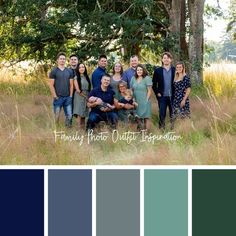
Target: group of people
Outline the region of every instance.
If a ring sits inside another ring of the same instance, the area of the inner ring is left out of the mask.
[[[98,62],[98,67],[93,71],[91,80],[90,80],[85,63],[80,63],[76,55],[71,55],[69,61],[70,67],[66,67],[66,53],[59,53],[57,57],[57,66],[53,68],[49,75],[49,84],[51,93],[53,97],[53,105],[56,122],[58,122],[61,108],[63,107],[65,115],[65,125],[70,128],[72,124],[72,116],[76,117],[77,122],[79,129],[94,129],[101,120],[109,123],[113,130],[117,127],[118,122],[122,122],[126,124],[131,121],[136,123],[139,130],[144,129],[149,130],[151,123],[151,96],[153,91],[158,102],[159,110],[159,128],[164,130],[167,108],[169,111],[171,130],[174,126],[174,121],[179,117],[181,118],[190,117],[189,95],[191,90],[191,85],[190,78],[186,75],[184,63],[180,62],[176,63],[175,68],[172,64],[172,54],[166,51],[162,55],[162,66],[155,68],[152,80],[143,64],[139,64],[139,58],[135,55],[130,58],[130,68],[124,71],[121,62],[115,63],[112,70],[112,74],[107,74],[107,58],[104,54],[100,56]],[[87,123],[85,122],[87,117]]]

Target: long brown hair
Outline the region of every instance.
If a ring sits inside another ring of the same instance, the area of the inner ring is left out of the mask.
[[[175,81],[183,80],[183,79],[186,74],[185,68],[185,64],[182,62],[177,62],[176,65],[177,68],[177,65],[182,65],[183,69],[182,72],[182,76],[181,78],[179,74],[176,70],[174,80]]]
[[[120,75],[122,76],[123,74],[123,66],[120,62],[116,62],[113,67],[112,70],[114,76],[115,72],[115,65],[119,64],[121,67]]]
[[[142,77],[145,78],[148,74],[148,73],[146,69],[142,64],[138,64],[136,68],[135,75],[136,80],[138,78],[137,71],[138,66],[139,67],[143,69],[143,73]]]

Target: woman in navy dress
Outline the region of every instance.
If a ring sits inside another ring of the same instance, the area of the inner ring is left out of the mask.
[[[191,83],[190,78],[186,75],[185,70],[185,66],[183,62],[178,62],[176,65],[176,69],[174,81],[174,93],[173,104],[174,118],[186,118],[186,117],[190,118],[190,110],[189,95],[191,91]]]

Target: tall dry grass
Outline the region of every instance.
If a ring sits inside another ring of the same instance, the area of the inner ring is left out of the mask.
[[[128,144],[124,141],[119,141],[115,143],[110,139],[106,141],[99,141],[89,144],[85,140],[81,146],[78,141],[68,142],[60,140],[55,143],[54,130],[63,131],[68,135],[74,136],[76,130],[76,123],[71,130],[65,129],[63,125],[63,115],[61,118],[61,123],[60,127],[56,127],[54,121],[51,104],[51,99],[48,87],[45,72],[38,70],[25,80],[20,76],[23,81],[19,83],[12,81],[9,76],[0,74],[0,164],[97,164],[171,164],[175,165],[182,164],[236,164],[236,123],[235,88],[236,74],[233,69],[230,74],[228,68],[225,72],[225,65],[209,68],[204,72],[204,88],[198,89],[193,88],[191,99],[191,105],[192,117],[188,120],[177,120],[174,131],[183,138],[177,141],[167,141],[163,140],[153,143],[135,141]],[[156,100],[152,97],[152,106],[153,110],[151,134],[164,135],[157,129],[158,117],[157,112],[158,112]],[[120,126],[119,131],[121,134],[126,131],[125,127]]]
[[[234,64],[229,64],[224,63],[220,64],[215,64],[211,65],[211,67],[205,69],[204,74],[204,84],[215,96],[220,97],[230,98],[234,96],[235,96],[236,86],[236,65]]]

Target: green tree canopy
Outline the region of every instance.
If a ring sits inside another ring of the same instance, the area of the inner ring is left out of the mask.
[[[76,1],[69,0],[65,1],[59,0],[12,0],[6,1],[2,0],[0,11],[1,15],[0,19],[1,23],[0,30],[1,37],[0,48],[0,54],[1,58],[17,60],[33,59],[38,60],[54,59],[58,51],[76,52],[80,58],[85,60],[101,53],[108,53],[114,51],[120,52],[121,47],[125,49],[125,55],[129,56],[134,53],[140,53],[141,48],[146,48],[154,50],[158,52],[167,32],[168,24],[165,12],[157,1],[148,0],[122,1],[115,1],[111,0],[103,1],[88,0]]]
[[[100,53],[108,54],[114,52],[126,60],[133,54],[141,55],[145,57],[151,54],[156,59],[164,51],[170,51],[174,56],[174,60],[186,60],[191,75],[198,84],[202,81],[203,44],[203,16],[205,0],[129,0],[35,0],[0,0],[0,60],[10,61],[8,60],[19,61],[33,59],[37,61],[54,61],[56,56],[59,51],[64,51],[68,53],[76,53],[81,60],[96,59]]]

